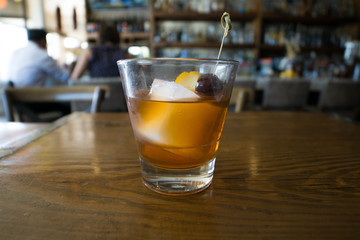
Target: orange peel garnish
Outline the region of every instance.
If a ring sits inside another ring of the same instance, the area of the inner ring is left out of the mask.
[[[198,78],[200,77],[200,73],[196,71],[191,71],[193,72],[184,72],[179,75],[176,79],[175,82],[194,92],[195,92],[195,88],[197,83]]]

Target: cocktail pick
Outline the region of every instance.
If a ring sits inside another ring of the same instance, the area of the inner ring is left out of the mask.
[[[232,27],[231,23],[230,14],[226,12],[224,12],[221,18],[221,23],[224,30],[224,34],[222,40],[218,56],[217,60],[218,59],[220,59],[225,38],[229,35],[228,34]]]

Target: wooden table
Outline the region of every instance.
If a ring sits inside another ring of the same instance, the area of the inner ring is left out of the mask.
[[[9,154],[10,154],[33,140],[38,138],[49,124],[45,123],[31,123],[9,122],[0,122],[0,158]]]
[[[245,112],[237,115],[228,114],[219,150],[213,183],[207,190],[194,195],[183,197],[164,196],[148,190],[142,183],[134,139],[127,114],[75,114],[62,125],[12,154],[0,159],[0,239],[207,239],[360,239],[360,127],[316,113],[264,112]]]

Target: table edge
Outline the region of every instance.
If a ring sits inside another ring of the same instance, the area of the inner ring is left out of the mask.
[[[76,118],[85,113],[76,112],[69,115],[63,117],[49,124],[49,125],[39,129],[36,129],[26,134],[22,137],[18,139],[16,139],[5,144],[0,150],[0,159],[1,159],[14,153],[32,142],[33,142],[46,135],[58,128],[62,126]]]

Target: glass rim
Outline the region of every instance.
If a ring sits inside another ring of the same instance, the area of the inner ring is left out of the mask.
[[[212,62],[210,63],[227,64],[231,64],[236,65],[240,64],[240,61],[227,59],[204,58],[176,58],[158,57],[160,58],[155,57],[151,57],[149,58],[140,58],[124,59],[118,60],[117,63],[118,65],[124,63],[134,62],[143,61],[154,61],[152,62],[159,61],[168,61],[179,62],[183,61],[188,62],[200,62],[207,63]]]

